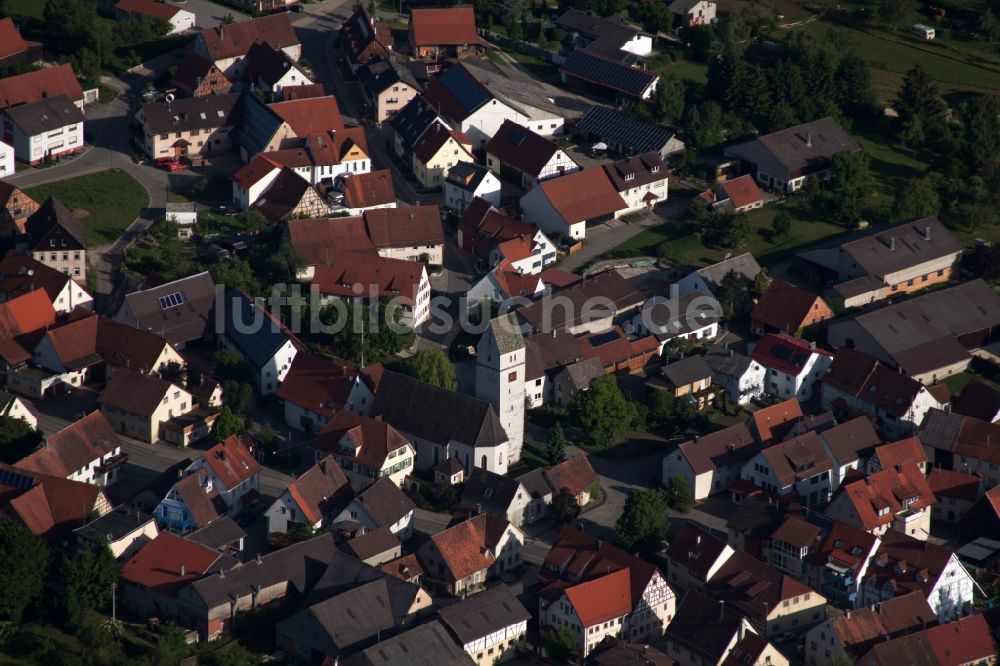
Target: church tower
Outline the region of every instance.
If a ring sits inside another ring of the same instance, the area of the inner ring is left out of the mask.
[[[492,404],[509,439],[509,465],[520,460],[524,434],[525,390],[525,343],[515,314],[511,312],[493,319],[481,337],[477,345],[476,397]]]

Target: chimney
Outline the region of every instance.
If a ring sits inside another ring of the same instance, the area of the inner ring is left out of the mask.
[[[225,577],[224,569],[220,569],[219,572],[219,577],[220,579],[224,579]]]
[[[895,249],[895,238],[894,236],[889,238],[889,242],[888,246],[890,251],[894,251]]]
[[[926,241],[930,241],[931,239],[931,229],[930,225],[925,225],[924,230],[923,236]]]
[[[719,621],[720,623],[724,621],[724,602],[721,600],[719,600]]]
[[[730,349],[729,350],[729,357],[732,358],[734,357],[735,351],[736,350]]]
[[[179,570],[179,575],[183,578],[186,574],[186,568],[184,564],[181,564]]]
[[[696,544],[700,545],[701,541],[701,535],[697,535],[696,538]]]
[[[808,147],[812,147],[813,143],[812,142],[812,134],[811,130],[808,130],[806,136],[806,146]]]
[[[262,558],[260,553],[258,552],[256,555],[256,563],[258,564],[262,564]]]

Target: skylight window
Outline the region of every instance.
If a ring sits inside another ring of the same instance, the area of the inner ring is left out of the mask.
[[[179,306],[185,302],[184,292],[176,292],[159,298],[159,302],[161,309],[166,309]]]

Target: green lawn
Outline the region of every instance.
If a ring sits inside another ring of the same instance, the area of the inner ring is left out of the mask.
[[[960,393],[971,381],[976,380],[996,390],[1000,390],[1000,385],[980,375],[969,372],[958,373],[943,379],[943,383],[949,387],[953,395]]]
[[[721,261],[730,250],[705,247],[698,236],[691,233],[686,223],[671,221],[640,233],[600,258],[639,256],[657,256],[660,247],[667,242],[666,260],[677,266],[701,266]],[[771,205],[748,213],[753,231],[750,245],[746,249],[731,252],[751,251],[762,265],[770,266],[786,258],[793,252],[807,245],[832,237],[845,231],[843,227],[801,215],[792,207],[784,206],[795,218],[791,234],[783,242],[773,242],[771,231],[771,222],[781,206]]]
[[[994,92],[1000,85],[1000,64],[995,55],[981,48],[979,42],[959,42],[946,39],[922,42],[900,32],[893,32],[875,27],[852,27],[823,20],[811,23],[801,28],[811,31],[823,40],[850,48],[871,65],[876,92],[883,102],[890,103],[901,82],[903,74],[918,63],[922,64],[944,92],[967,90],[982,92]]]
[[[671,74],[683,81],[689,81],[698,84],[703,84],[707,83],[707,65],[684,60],[679,60],[667,64],[654,70],[660,75]]]
[[[114,169],[58,181],[25,190],[29,195],[41,203],[51,195],[70,209],[79,209],[87,213],[82,219],[88,246],[93,247],[113,243],[150,203],[146,189],[124,171]]]

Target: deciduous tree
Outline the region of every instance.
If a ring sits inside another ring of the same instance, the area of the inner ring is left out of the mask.
[[[625,503],[623,511],[616,524],[614,532],[614,540],[617,545],[630,552],[636,551],[647,552],[654,550],[666,536],[669,519],[669,513],[664,493],[654,489],[637,489],[631,493]]]
[[[25,527],[19,524],[11,523],[0,525],[0,560],[3,564],[0,571],[0,618],[18,623],[29,606],[33,605],[40,599],[45,583],[50,554],[47,546],[41,538],[33,534]]]
[[[694,498],[692,490],[685,477],[676,474],[669,482],[665,490],[666,501],[669,507],[681,513],[686,513],[694,506]]]
[[[635,419],[637,409],[622,393],[613,375],[603,375],[592,380],[588,390],[576,393],[573,403],[573,411],[588,442],[594,446],[602,446],[606,448],[624,434]]]
[[[434,348],[420,350],[403,364],[403,368],[406,373],[426,383],[452,391],[457,390],[457,382],[455,376],[455,368],[442,350]]]
[[[12,464],[33,452],[42,441],[42,434],[30,425],[25,419],[8,416],[0,416],[0,461]]]

